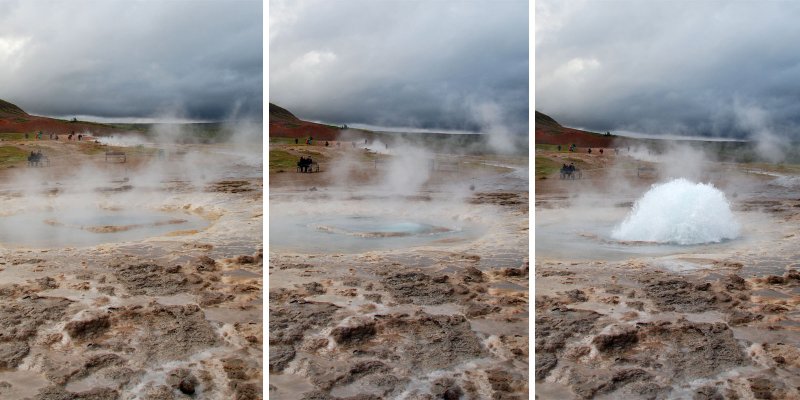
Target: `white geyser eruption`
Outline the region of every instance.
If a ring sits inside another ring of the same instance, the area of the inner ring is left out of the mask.
[[[630,241],[638,241],[686,245],[708,243],[716,243],[726,239],[733,239],[739,236],[740,226],[732,214],[729,203],[722,192],[710,184],[695,183],[681,178],[666,183],[656,184],[635,203],[631,212],[622,223],[612,231],[612,237],[617,240]]]

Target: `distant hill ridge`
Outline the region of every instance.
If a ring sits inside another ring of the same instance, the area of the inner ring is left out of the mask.
[[[77,133],[104,134],[111,133],[119,130],[111,125],[81,121],[68,121],[52,118],[33,115],[29,114],[18,106],[10,102],[0,99],[0,133],[29,133],[41,131],[45,134],[55,133],[56,134],[68,134],[73,132]]]
[[[0,99],[0,117],[9,116],[27,116],[28,114],[18,106],[9,102]]]
[[[299,119],[287,110],[283,108],[272,103],[269,103],[269,115],[270,121],[275,120],[280,120],[299,121]]]
[[[549,144],[567,146],[571,144],[575,144],[579,147],[612,147],[620,138],[614,135],[609,135],[565,127],[550,116],[535,110],[535,142],[538,144]]]
[[[328,141],[337,139],[341,131],[339,127],[311,122],[305,121],[298,118],[286,109],[269,102],[269,137],[285,137],[303,139],[312,137],[316,140],[321,140]]]
[[[562,127],[559,123],[549,116],[545,114],[535,110],[535,122],[536,126],[544,125],[545,126],[553,126]]]

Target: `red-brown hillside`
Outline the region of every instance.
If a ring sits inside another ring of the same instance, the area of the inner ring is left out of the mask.
[[[287,110],[274,104],[269,103],[269,136],[274,137],[307,138],[310,136],[317,140],[336,140],[340,132],[339,128],[322,124],[305,121],[299,119]]]
[[[29,133],[41,131],[45,134],[56,133],[54,134],[84,133],[88,132],[93,135],[100,134],[111,133],[116,130],[108,125],[80,121],[74,122],[66,121],[45,117],[31,115],[12,103],[0,100],[0,132],[7,133]]]
[[[613,143],[618,141],[619,138],[613,135],[608,135],[564,127],[550,117],[537,111],[535,113],[535,142],[538,144],[543,144],[566,145],[575,144],[579,147],[612,147]]]

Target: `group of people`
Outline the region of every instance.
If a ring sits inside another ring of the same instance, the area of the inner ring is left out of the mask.
[[[570,163],[569,165],[563,164],[560,171],[561,179],[575,179],[576,177],[580,178],[582,174],[580,172],[574,164],[575,163]]]
[[[300,172],[313,172],[312,170],[312,166],[315,162],[309,157],[303,157],[301,156],[299,161],[297,163],[298,169],[299,167]]]
[[[312,145],[313,143],[313,138],[314,137],[310,136],[305,140],[305,144],[308,145]],[[299,144],[299,139],[297,138],[294,139],[295,144]]]
[[[31,165],[37,165],[41,162],[44,157],[40,150],[38,151],[32,151],[28,157],[27,160],[30,166]]]
[[[306,146],[307,145],[313,145],[313,140],[314,140],[312,136],[309,136],[305,141]],[[325,141],[324,144],[325,147],[330,147],[331,145],[330,141]],[[294,138],[294,142],[296,145],[299,144],[299,138]],[[336,142],[336,147],[339,148],[341,147],[341,142],[337,141]],[[352,147],[354,148],[356,147],[356,143],[352,141]],[[365,144],[367,143],[365,139]]]
[[[48,136],[49,140],[59,140],[59,135],[55,133],[49,133]],[[42,131],[38,131],[35,135],[36,140],[41,140],[43,136],[43,132]],[[75,135],[74,130],[72,133],[67,136],[67,139],[71,141]],[[77,135],[77,141],[81,141],[83,137],[82,133]],[[24,136],[25,139],[29,139],[30,135],[27,133],[25,133]]]
[[[42,131],[39,131],[39,132],[35,134],[35,136],[37,140],[41,140],[43,135]],[[25,139],[27,139],[29,138],[29,134],[27,133],[24,134]],[[52,133],[50,134],[49,135],[49,139],[52,140],[54,135]],[[56,134],[55,139],[58,140],[58,136]]]
[[[568,149],[570,152],[574,152],[577,148],[576,144],[571,144]],[[598,150],[601,155],[605,152],[603,148],[599,148],[599,150]],[[557,145],[557,149],[559,152],[563,149],[561,145]],[[616,147],[614,148],[615,154],[619,154],[619,149]],[[591,154],[592,152],[592,148],[587,148],[587,153]]]

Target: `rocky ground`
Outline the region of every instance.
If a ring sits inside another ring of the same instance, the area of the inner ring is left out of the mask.
[[[592,398],[606,396],[610,398],[755,398],[760,399],[797,398],[800,385],[797,313],[800,272],[791,265],[783,275],[744,279],[740,275],[741,264],[729,263],[701,273],[677,274],[638,264],[590,266],[543,263],[537,267],[537,290],[536,309],[536,363],[537,395],[541,398]]]
[[[0,398],[35,399],[262,399],[262,218],[261,178],[255,169],[241,169],[241,180],[215,179],[198,186],[178,177],[143,189],[135,184],[123,191],[90,190],[93,201],[117,203],[132,208],[185,213],[205,218],[209,226],[199,230],[176,232],[140,240],[81,247],[33,247],[4,245],[0,249]],[[61,194],[75,191],[71,183],[63,181],[64,165],[59,168],[38,169],[36,173],[50,177],[43,184],[47,203],[58,208]],[[19,191],[6,180],[0,200],[5,210],[23,210],[31,204],[31,193]],[[61,149],[70,160],[70,169],[80,170],[80,162],[94,165],[98,157]],[[146,189],[150,203],[127,204],[123,197]],[[133,160],[130,165],[146,165],[148,160]],[[90,186],[102,186],[107,183],[84,182]],[[61,189],[48,191],[48,184]],[[27,172],[18,169],[14,176]]]
[[[752,166],[737,166],[739,176],[751,175],[752,190],[738,184],[739,192],[728,191],[735,212],[747,222],[758,223],[758,228],[744,227],[749,238],[714,247],[713,253],[702,247],[687,248],[683,254],[657,255],[638,254],[631,249],[631,256],[619,258],[593,258],[582,252],[571,256],[536,255],[535,362],[536,397],[542,399],[636,398],[651,399],[800,399],[800,312],[800,269],[797,241],[798,200],[792,188],[771,183],[775,177],[759,171],[753,176]],[[537,188],[537,217],[574,205],[577,185],[552,180]],[[582,183],[584,187],[600,188],[611,185],[606,175],[598,172],[592,182]],[[646,184],[633,184],[646,191]],[[609,167],[615,162],[606,160]]]
[[[273,399],[528,399],[528,333],[527,192],[498,189],[471,193],[461,207],[476,215],[499,215],[481,238],[395,249],[359,252],[286,250],[271,245],[269,268],[269,394]],[[313,177],[292,173],[270,182],[270,205],[272,213],[287,207],[302,208],[311,196],[324,196],[337,189],[322,172]],[[408,197],[411,207],[433,207],[445,195],[434,184],[423,191],[427,194]],[[282,234],[276,230],[270,230],[270,236]]]

